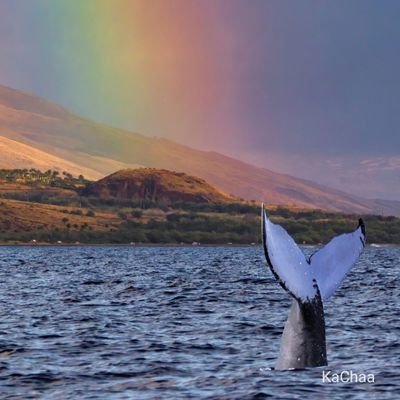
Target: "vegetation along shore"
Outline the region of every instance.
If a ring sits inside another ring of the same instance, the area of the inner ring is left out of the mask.
[[[255,202],[245,202],[213,187],[204,180],[181,173],[148,168],[119,171],[96,182],[89,181],[82,176],[75,177],[66,172],[48,171],[43,172],[34,169],[0,170],[0,244],[40,243],[77,244],[131,244],[254,244],[260,242],[260,205]],[[272,206],[268,208],[272,219],[285,227],[298,243],[315,244],[324,243],[337,234],[352,230],[360,216],[326,211]],[[382,244],[400,244],[400,219],[392,216],[365,215],[369,243]]]

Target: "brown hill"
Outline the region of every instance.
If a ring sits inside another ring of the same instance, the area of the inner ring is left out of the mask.
[[[74,115],[65,109],[37,97],[0,86],[0,135],[35,148],[79,166],[91,178],[107,175],[119,169],[145,166],[180,171],[206,179],[209,183],[218,187],[224,191],[249,200],[253,199],[267,203],[348,212],[400,215],[400,201],[388,202],[363,199],[355,196],[301,179],[277,173],[245,163],[218,153],[201,151],[177,144],[168,140],[148,137],[103,125]],[[0,149],[0,169],[2,157]]]
[[[222,192],[208,184],[205,180],[182,173],[164,170],[149,168],[140,168],[138,169],[127,169],[119,171],[96,182],[91,183],[82,191],[82,195],[87,196],[92,196],[104,199],[111,198],[116,198],[136,200],[146,200],[154,202],[172,204],[176,202],[215,203],[227,202],[236,200],[236,199]]]

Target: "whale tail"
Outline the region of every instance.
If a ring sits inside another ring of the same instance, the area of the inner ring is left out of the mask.
[[[309,257],[304,254],[284,228],[271,222],[262,204],[262,234],[264,251],[267,262],[273,274],[281,285],[294,299],[282,336],[280,350],[276,368],[280,370],[322,366],[327,364],[324,311],[323,306],[323,300],[327,300],[339,286],[348,272],[357,260],[365,244],[366,236],[364,222],[360,218],[358,228],[350,233],[343,234],[334,238],[326,245]]]
[[[263,203],[262,208],[262,237],[265,256],[268,264],[273,274],[284,289],[292,296],[301,303],[308,302],[320,295],[323,300],[327,300],[341,284],[346,275],[358,259],[366,243],[366,235],[364,222],[360,218],[358,226],[353,232],[342,234],[333,238],[329,243],[307,258],[284,228],[270,221]]]

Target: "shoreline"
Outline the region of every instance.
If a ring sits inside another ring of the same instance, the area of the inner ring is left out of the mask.
[[[0,247],[133,247],[131,248],[138,247],[254,247],[261,246],[261,243],[251,244],[223,244],[201,243],[197,244],[183,243],[137,243],[133,244],[127,243],[81,243],[77,244],[73,243],[0,243]],[[315,245],[310,245],[308,246],[312,247]]]
[[[192,244],[188,243],[117,243],[45,243],[47,242],[39,243],[5,243],[0,243],[0,248],[3,247],[72,247],[76,248],[81,247],[129,247],[133,248],[138,247],[138,248],[147,247],[191,247],[189,248],[196,247],[258,247],[263,245],[259,243],[252,244],[228,243],[221,244],[203,243]],[[368,248],[393,248],[400,247],[400,244],[376,244],[372,243],[365,246]],[[302,245],[301,243],[300,248],[309,248],[322,247],[325,245],[317,244],[308,244]]]

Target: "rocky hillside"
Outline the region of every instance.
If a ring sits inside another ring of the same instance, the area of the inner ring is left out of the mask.
[[[121,170],[98,181],[88,184],[81,194],[88,197],[94,197],[104,199],[113,198],[150,201],[153,202],[171,204],[178,202],[209,203],[214,203],[233,202],[235,198],[226,194],[215,188],[202,179],[182,173],[159,169],[147,168],[141,168],[137,169],[129,169]]]

